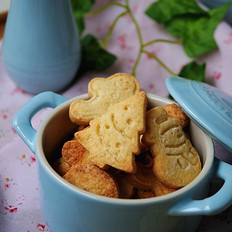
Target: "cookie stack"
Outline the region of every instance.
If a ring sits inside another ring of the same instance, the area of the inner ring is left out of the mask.
[[[69,111],[69,116],[71,121],[79,126],[78,131],[73,135],[73,139],[68,141],[64,144],[61,152],[61,156],[54,164],[54,168],[64,179],[77,187],[92,193],[108,197],[119,198],[146,198],[164,195],[175,191],[191,182],[197,176],[201,170],[201,162],[197,152],[190,142],[186,129],[188,125],[189,119],[179,106],[175,104],[170,104],[164,107],[158,106],[148,110],[146,93],[140,90],[140,85],[136,78],[130,75],[123,73],[119,73],[106,78],[95,78],[89,83],[88,88],[89,100],[77,100],[71,103]]]

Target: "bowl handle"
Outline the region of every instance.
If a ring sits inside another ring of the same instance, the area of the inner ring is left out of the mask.
[[[42,109],[45,108],[49,107],[54,108],[69,99],[62,96],[49,91],[45,92],[44,92],[37,95],[31,99],[24,105],[20,108],[14,117],[13,122],[13,127],[14,129],[31,150],[34,154],[35,152],[35,140],[37,131],[32,127],[31,120],[34,115]]]
[[[191,198],[186,199],[179,202],[173,206],[168,210],[168,214],[171,216],[175,216],[206,215],[213,215],[217,214],[221,212],[227,208],[232,204],[232,165],[226,163],[217,159],[215,159],[214,166],[214,170],[215,170],[213,175],[224,180],[224,184],[223,185],[218,192],[217,192],[212,196],[202,200],[195,200]]]

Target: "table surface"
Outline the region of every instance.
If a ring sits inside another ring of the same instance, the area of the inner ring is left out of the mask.
[[[7,73],[4,67],[1,57],[2,43],[0,39],[0,232],[17,232],[50,231],[41,213],[38,199],[39,193],[37,178],[36,157],[29,149],[14,131],[12,127],[12,121],[13,117],[23,104],[29,100],[34,96],[23,91],[16,86]],[[69,88],[64,91],[60,92],[61,95],[70,98],[87,92],[87,86],[89,81],[95,77],[107,77],[117,72],[122,72],[131,73],[132,66],[138,51],[138,42],[136,38],[135,30],[129,17],[126,14],[118,23],[113,33],[108,45],[108,50],[117,55],[118,59],[114,65],[104,72],[89,72],[78,78]],[[218,46],[218,49],[198,59],[199,62],[207,62],[206,74],[208,82],[230,94],[232,93],[232,77],[231,79],[232,67],[231,63],[232,55],[232,29],[226,22],[222,22],[217,28],[215,34],[215,39]],[[165,97],[169,95],[165,85],[165,80],[170,74],[165,70],[149,56],[143,55],[139,64],[136,76],[140,83],[143,90],[152,93]],[[143,1],[133,0],[131,3],[134,14],[142,30],[142,35],[145,41],[161,38],[166,39],[173,39],[163,27],[157,24],[144,15],[144,11],[152,1]],[[183,51],[181,45],[176,45],[162,43],[149,46],[149,50],[156,55],[175,72],[178,73],[181,67],[190,60]],[[120,9],[116,8],[111,8],[97,16],[86,18],[86,28],[85,33],[90,33],[95,35],[99,39],[103,39],[106,34],[113,19],[120,13]],[[232,207],[217,215],[204,217],[196,232],[208,231],[212,232],[221,231],[227,232],[232,231]],[[215,155],[220,159],[232,164],[232,154],[216,143],[215,144]],[[33,125],[36,129],[47,113],[46,109],[38,114],[33,119]],[[98,1],[95,6],[96,9],[105,2]]]

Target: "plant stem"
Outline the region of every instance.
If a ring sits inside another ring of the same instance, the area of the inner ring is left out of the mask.
[[[143,48],[155,43],[162,42],[170,43],[175,44],[179,44],[183,41],[180,39],[175,41],[163,39],[156,39],[143,44],[143,40],[141,32],[139,25],[132,12],[129,4],[129,0],[125,0],[125,4],[120,3],[116,2],[111,2],[107,4],[104,5],[95,11],[85,14],[85,16],[94,16],[100,13],[108,8],[112,6],[118,6],[126,9],[127,10],[123,12],[117,16],[110,27],[110,28],[105,38],[99,43],[105,48],[110,38],[118,20],[126,14],[128,13],[131,19],[134,24],[138,38],[139,42],[139,51],[132,69],[131,75],[136,76],[136,70],[139,62],[141,58],[142,53],[144,53],[148,55],[158,62],[162,67],[172,75],[177,76],[177,74],[173,72],[156,56],[150,52],[147,51],[143,49]]]
[[[106,48],[107,43],[109,40],[116,25],[116,24],[120,18],[124,16],[124,15],[128,13],[126,10],[125,12],[123,12],[117,16],[110,27],[110,28],[105,38],[101,41],[100,40],[100,45],[101,43],[102,47]]]
[[[121,3],[115,2],[111,2],[109,3],[108,3],[104,5],[95,11],[86,13],[85,16],[94,16],[100,13],[108,8],[112,6],[119,6],[125,8],[126,8],[126,5],[125,5]]]
[[[136,69],[140,60],[142,54],[143,42],[141,31],[137,21],[134,16],[130,8],[129,4],[129,0],[125,0],[126,6],[129,14],[135,26],[138,37],[139,42],[139,46],[140,46],[138,54],[133,67],[132,70],[131,74],[134,76],[136,76]]]
[[[170,70],[159,58],[150,52],[146,51],[147,50],[142,50],[142,52],[148,55],[158,62],[162,67],[172,75],[175,76],[177,76],[177,74]]]
[[[131,75],[136,76],[136,69],[140,60],[142,53],[140,48],[140,50],[138,54],[133,67],[131,73]]]
[[[129,1],[127,0],[126,0],[126,4],[127,10],[131,18],[131,19],[133,22],[135,26],[139,41],[140,45],[141,47],[143,43],[141,32],[138,24],[137,21],[134,16],[131,10],[129,5]]]
[[[176,40],[172,40],[160,39],[156,39],[151,41],[150,41],[144,44],[143,43],[143,47],[145,47],[155,43],[162,42],[175,44],[179,44],[182,43],[182,39]]]

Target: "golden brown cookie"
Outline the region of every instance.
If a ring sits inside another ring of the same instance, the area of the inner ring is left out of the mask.
[[[140,92],[135,95],[127,99],[112,106],[108,109],[107,113],[91,121],[89,127],[81,131],[75,133],[76,138],[89,152],[90,160],[94,162],[97,166],[101,167],[107,164],[120,170],[132,173],[136,171],[136,167],[135,163],[134,154],[140,154],[140,136],[145,130],[145,115],[147,104],[147,98],[145,92]]]
[[[169,194],[175,191],[176,191],[176,189],[170,188],[167,187],[157,180],[156,184],[155,184],[153,189],[152,190],[148,190],[138,189],[138,190],[137,194],[139,199],[149,198],[161,196]]]
[[[170,188],[161,183],[156,177],[152,169],[153,168],[149,168],[145,165],[141,165],[139,162],[137,165],[137,172],[134,174],[130,174],[130,181],[133,186],[137,188],[138,188],[138,198],[148,198],[160,196],[168,194],[172,192],[176,191],[176,189]]]
[[[132,185],[137,188],[139,189],[146,190],[152,190],[154,185],[155,185],[157,180],[153,172],[152,168],[148,168],[142,164],[140,163],[136,163],[137,167],[137,172],[133,174],[130,174],[129,179]]]
[[[166,112],[167,112],[169,117],[176,118],[180,120],[181,121],[181,125],[183,128],[187,126],[189,122],[189,118],[185,113],[177,104],[173,103],[174,104],[167,104],[164,108]]]
[[[154,191],[150,190],[148,190],[138,189],[137,193],[138,199],[143,199],[156,197],[156,195]]]
[[[153,169],[156,176],[162,183],[171,188],[179,188],[184,186],[191,182],[201,171],[201,162],[199,156],[197,152],[194,148],[191,143],[186,137],[181,125],[180,120],[173,118],[169,117],[167,113],[163,107],[157,107],[148,111],[146,115],[146,132],[143,138],[144,143],[150,146],[150,150],[154,158],[154,164]]]
[[[173,192],[177,190],[178,189],[172,188],[170,188],[165,185],[159,181],[157,179],[157,181],[153,188],[153,192],[157,195],[155,196],[162,196]]]
[[[135,193],[135,189],[134,187],[129,180],[128,174],[123,172],[113,175],[114,178],[119,188],[120,198],[127,199],[132,199]]]
[[[69,111],[69,116],[71,121],[79,125],[88,125],[90,121],[100,116],[105,113],[108,109],[108,107],[126,99],[132,96],[140,91],[140,87],[139,83],[136,78],[128,74],[122,73],[118,73],[113,75],[108,78],[95,78],[90,81],[88,87],[88,92],[90,99],[88,100],[77,100],[71,103]]]
[[[116,183],[112,177],[107,173],[103,170],[96,166],[91,164],[87,164],[81,163],[83,164],[77,164],[72,166],[69,171],[65,174],[63,178],[69,182],[77,187],[89,192],[99,195],[108,197],[117,198],[119,197],[118,187]]]
[[[75,139],[76,140],[71,140],[66,142],[63,146],[62,149],[62,156],[65,161],[66,162],[71,166],[78,163],[91,163],[91,162],[88,158],[88,154],[89,152]]]
[[[61,157],[59,158],[54,162],[53,167],[56,172],[61,176],[65,175],[69,170],[71,166],[66,162],[65,161],[63,158],[64,157]]]

